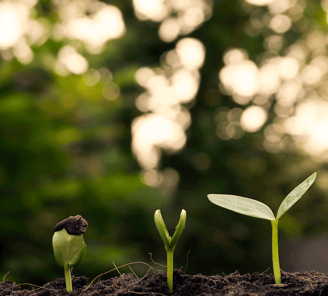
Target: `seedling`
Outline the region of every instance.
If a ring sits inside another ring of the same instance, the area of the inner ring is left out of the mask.
[[[164,243],[167,254],[167,281],[170,295],[173,291],[173,253],[177,242],[185,226],[186,218],[186,211],[183,209],[180,214],[180,219],[176,227],[175,233],[171,239],[167,229],[164,221],[161,214],[160,210],[157,210],[154,215],[154,219],[156,227]]]
[[[86,230],[88,226],[87,222],[82,216],[78,215],[76,216],[72,216],[58,223],[54,228],[54,233],[52,241],[55,259],[58,265],[64,267],[66,287],[67,292],[69,293],[73,291],[72,287],[71,276],[71,268],[79,264],[83,259],[85,255],[87,247],[83,239],[83,234]]]
[[[235,212],[245,215],[257,218],[270,220],[272,227],[272,255],[274,276],[276,284],[281,284],[281,277],[279,261],[278,244],[278,223],[283,214],[297,202],[313,183],[316,177],[316,173],[314,173],[289,193],[280,205],[276,219],[271,209],[266,205],[258,201],[248,198],[238,196],[221,194],[209,194],[208,198],[212,203]]]

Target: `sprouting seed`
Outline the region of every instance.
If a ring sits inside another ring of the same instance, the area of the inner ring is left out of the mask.
[[[281,284],[281,275],[279,262],[278,243],[278,222],[282,215],[297,202],[313,183],[316,177],[316,173],[314,173],[289,193],[280,205],[276,219],[271,209],[266,205],[258,201],[248,198],[238,196],[221,194],[209,194],[208,198],[212,203],[235,212],[252,217],[270,220],[272,227],[272,255],[274,276],[276,284]]]
[[[154,219],[156,227],[164,243],[167,254],[167,281],[170,295],[173,291],[173,253],[177,242],[185,226],[186,218],[186,211],[183,209],[180,214],[180,219],[176,227],[175,233],[174,233],[173,237],[170,237],[164,221],[161,214],[160,210],[157,210],[154,215]]]
[[[69,293],[73,291],[71,277],[71,268],[79,264],[83,259],[85,255],[87,247],[83,239],[83,234],[86,230],[88,226],[87,222],[82,216],[78,215],[76,216],[71,216],[55,225],[54,229],[54,233],[52,241],[55,259],[58,265],[64,267],[66,287],[67,292]]]

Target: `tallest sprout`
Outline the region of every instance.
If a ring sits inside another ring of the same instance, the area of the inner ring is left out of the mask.
[[[316,177],[316,173],[314,173],[299,185],[292,191],[291,191],[283,201],[280,206],[277,213],[277,217],[275,217],[271,209],[267,205],[255,200],[239,196],[219,194],[209,194],[208,198],[212,203],[235,212],[252,217],[270,220],[272,227],[272,255],[274,276],[276,284],[281,284],[281,276],[279,260],[278,243],[278,223],[283,214],[297,202],[313,183]]]

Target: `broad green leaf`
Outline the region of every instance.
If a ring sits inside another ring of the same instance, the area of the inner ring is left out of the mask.
[[[292,191],[291,191],[283,201],[280,206],[277,213],[277,219],[278,219],[290,208],[297,202],[308,189],[313,183],[316,177],[316,173],[314,173],[299,185]]]
[[[217,205],[235,212],[252,217],[270,220],[275,220],[274,214],[270,208],[266,205],[258,201],[248,198],[233,195],[215,194],[209,194],[208,199],[213,203]]]

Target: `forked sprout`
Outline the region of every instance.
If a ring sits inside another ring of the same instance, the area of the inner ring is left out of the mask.
[[[170,237],[164,221],[161,214],[160,210],[157,210],[154,215],[154,219],[156,227],[164,243],[167,254],[167,281],[170,295],[173,291],[173,253],[177,242],[185,226],[186,218],[186,211],[183,209],[180,214],[180,219],[176,227],[175,233],[174,233],[173,237]]]
[[[291,191],[279,206],[276,219],[271,209],[266,205],[258,201],[248,198],[238,196],[222,194],[209,194],[208,198],[212,203],[235,212],[252,217],[270,220],[272,227],[272,251],[273,269],[275,281],[276,284],[281,284],[281,276],[279,260],[278,243],[278,223],[283,214],[297,202],[313,183],[316,177],[316,173],[314,173],[299,185],[292,191]]]

